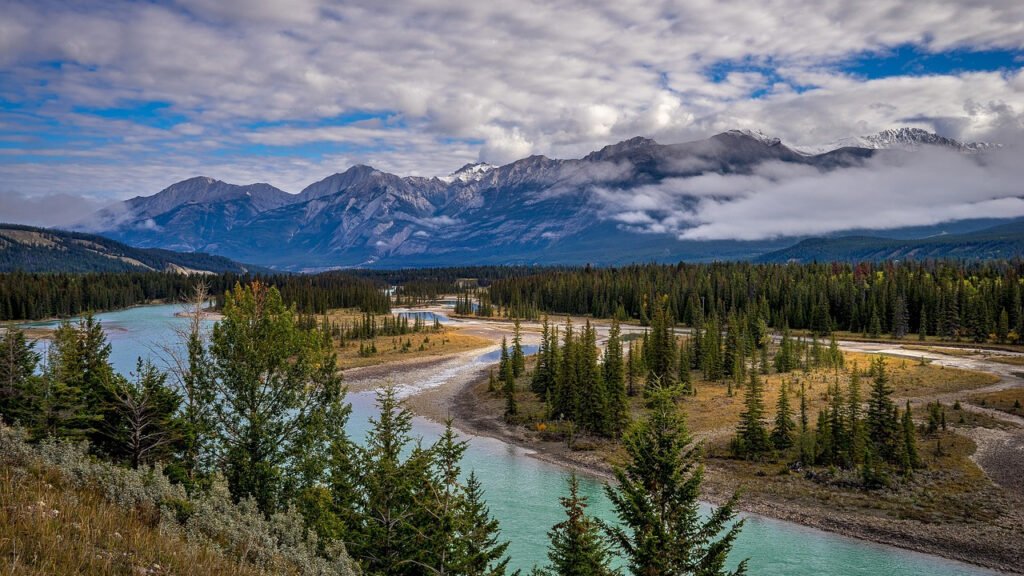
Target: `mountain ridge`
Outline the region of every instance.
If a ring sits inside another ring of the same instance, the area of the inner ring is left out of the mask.
[[[185,273],[242,273],[266,271],[262,268],[243,265],[223,257],[199,253],[183,254],[161,249],[146,249],[134,248],[101,236],[75,232],[13,224],[0,223],[0,272],[98,272],[159,271]]]
[[[577,159],[557,159],[535,154],[498,167],[472,162],[444,177],[399,176],[359,164],[307,185],[299,194],[289,194],[265,184],[234,185],[206,178],[193,178],[168,187],[153,196],[133,198],[108,212],[116,217],[99,217],[98,233],[135,246],[210,253],[287,270],[307,270],[359,266],[443,265],[465,262],[578,263],[621,262],[630,255],[630,245],[645,245],[644,254],[669,260],[681,255],[711,259],[724,254],[742,258],[782,248],[778,241],[712,244],[680,240],[673,236],[639,234],[620,225],[610,225],[594,190],[611,187],[628,191],[640,186],[706,174],[751,174],[761,163],[776,162],[814,167],[820,171],[859,165],[884,149],[845,147],[809,155],[759,131],[729,130],[702,140],[667,145],[639,136],[606,146]],[[961,150],[960,143],[937,136],[927,143]],[[598,243],[585,236],[597,234]]]

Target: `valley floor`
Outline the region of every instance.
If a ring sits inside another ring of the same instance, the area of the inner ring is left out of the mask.
[[[886,354],[903,384],[897,386],[897,401],[911,400],[918,418],[924,414],[925,403],[939,401],[949,409],[950,430],[920,443],[923,449],[938,446],[931,457],[933,466],[899,489],[878,491],[839,488],[833,483],[790,471],[783,461],[752,463],[728,457],[724,446],[735,425],[733,418],[700,418],[711,406],[730,414],[737,409],[741,397],[726,398],[724,392],[710,387],[693,400],[701,407],[687,406],[695,435],[707,443],[705,499],[719,503],[738,489],[742,490],[741,510],[793,522],[849,536],[941,556],[1014,573],[1024,573],[1024,450],[1024,420],[1002,396],[1024,394],[1024,382],[1017,364],[1024,356],[947,350],[936,345],[923,350],[889,343],[839,342],[851,359],[865,365],[867,354]],[[571,447],[536,430],[505,423],[504,400],[487,392],[487,374],[493,363],[480,361],[483,354],[497,350],[497,342],[511,334],[511,322],[468,320],[460,324],[460,332],[493,342],[490,347],[345,371],[349,390],[362,391],[379,387],[384,379],[394,384],[416,413],[439,422],[452,417],[456,427],[467,434],[493,437],[528,449],[538,458],[610,480],[612,465],[622,458],[616,443],[588,438]],[[538,325],[523,323],[524,344],[536,344]],[[520,403],[528,411],[531,393],[523,391]],[[598,322],[603,337],[608,326]]]

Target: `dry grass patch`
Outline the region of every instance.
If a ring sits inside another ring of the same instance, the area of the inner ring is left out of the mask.
[[[994,409],[1018,416],[1024,417],[1024,389],[1018,388],[1003,390],[969,396],[968,400],[972,403],[981,407]]]
[[[986,355],[984,359],[1003,364],[1014,366],[1024,366],[1024,356],[995,355]]]
[[[339,365],[346,368],[370,366],[412,359],[443,356],[491,346],[492,342],[486,338],[462,333],[456,329],[445,329],[440,332],[420,333],[397,336],[380,336],[372,340],[362,340],[362,346],[368,346],[372,343],[377,349],[377,353],[367,356],[360,355],[360,340],[349,341],[343,346],[337,347]]]
[[[255,575],[263,573],[251,566],[231,560],[209,547],[188,544],[180,538],[163,534],[146,514],[126,511],[108,502],[92,490],[75,490],[62,484],[56,476],[38,471],[31,472],[4,467],[0,473],[0,570],[3,574],[34,575],[78,574],[89,575],[125,574],[220,574]]]

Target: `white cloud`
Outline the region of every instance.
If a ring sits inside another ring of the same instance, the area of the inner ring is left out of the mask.
[[[598,188],[593,191],[605,217],[642,232],[675,234],[682,239],[707,240],[727,239],[756,240],[788,236],[817,235],[853,230],[878,230],[901,227],[933,225],[956,220],[980,218],[1008,218],[1024,216],[1024,196],[1019,182],[1024,182],[1024,166],[1019,161],[1019,149],[999,150],[978,158],[940,149],[923,149],[915,153],[881,155],[858,167],[821,172],[814,168],[776,163],[763,164],[750,175],[706,174],[695,178],[669,179],[658,184],[629,189]]]
[[[29,158],[0,161],[0,177],[24,193],[41,194],[57,189],[118,197],[155,191],[153,184],[199,173],[239,182],[264,180],[289,190],[358,161],[403,174],[444,174],[470,160],[504,163],[533,153],[570,158],[619,140],[642,134],[667,142],[690,140],[732,127],[760,128],[793,144],[813,144],[906,124],[941,130],[945,135],[969,139],[1010,138],[1024,130],[1024,78],[1021,73],[967,73],[865,80],[838,73],[836,63],[855,54],[913,43],[925,52],[964,48],[1024,49],[1024,4],[1016,0],[940,0],[923,4],[912,0],[720,2],[713,0],[519,1],[467,3],[461,0],[335,1],[323,0],[179,0],[173,5],[119,1],[14,0],[5,4],[0,23],[0,98],[31,109],[38,127],[65,135],[57,144],[41,142],[30,150],[55,149],[72,161],[44,164]],[[165,102],[180,122],[151,126],[75,113],[81,107],[114,108],[150,101]],[[758,70],[733,70],[719,83],[707,78],[706,67],[725,59],[772,67],[783,81]],[[323,119],[364,111],[388,117],[372,125],[324,126]],[[245,147],[255,144],[284,148],[271,155]],[[799,93],[788,82],[814,87]]]

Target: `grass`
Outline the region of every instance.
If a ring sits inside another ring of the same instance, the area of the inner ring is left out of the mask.
[[[439,332],[429,328],[429,322],[427,331],[399,336],[379,336],[374,339],[358,340],[347,340],[344,345],[337,346],[338,364],[343,368],[365,367],[412,359],[442,356],[491,346],[492,342],[485,338],[463,333],[458,329],[442,326]],[[328,315],[330,321],[339,324],[352,324],[362,320],[364,314],[354,309],[340,309],[330,311]],[[378,352],[368,356],[360,354],[360,346],[369,347],[373,344]],[[383,315],[377,315],[378,325],[382,323]]]
[[[143,511],[127,511],[107,502],[101,495],[89,490],[75,490],[63,485],[56,474],[40,469],[23,470],[5,467],[0,472],[0,573],[19,575],[79,574],[83,575],[140,574],[220,574],[255,575],[263,573],[252,566],[229,559],[212,548],[188,544],[180,538],[161,533],[153,519],[156,515]]]
[[[981,394],[971,395],[968,399],[971,403],[983,407],[998,410],[1018,416],[1024,416],[1024,389],[1020,388],[1016,388]]]
[[[1024,366],[1024,356],[989,355],[985,358],[991,361],[1013,366]]]

